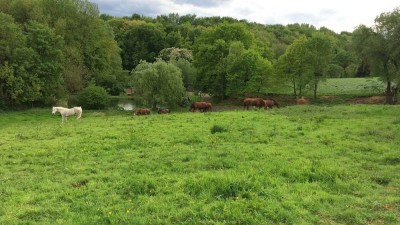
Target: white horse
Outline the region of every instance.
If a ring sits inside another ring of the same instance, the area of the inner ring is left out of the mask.
[[[52,108],[52,112],[53,116],[56,112],[60,112],[60,113],[62,117],[62,123],[67,120],[67,118],[68,116],[76,114],[77,115],[77,119],[80,119],[82,114],[82,108],[80,107],[75,107],[68,109],[70,108],[58,107],[54,107]]]

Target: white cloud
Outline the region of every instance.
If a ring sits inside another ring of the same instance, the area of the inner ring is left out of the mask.
[[[355,27],[361,24],[372,26],[375,18],[381,13],[391,11],[400,5],[398,0],[361,1],[341,0],[332,1],[316,0],[280,0],[274,1],[248,0],[163,0],[90,0],[98,4],[101,12],[116,16],[129,16],[135,13],[154,17],[158,15],[173,13],[177,13],[181,15],[190,14],[194,14],[199,17],[210,16],[227,16],[239,19],[245,19],[250,22],[255,22],[263,24],[280,24],[285,25],[289,23],[307,23],[319,27],[324,26],[337,32],[344,31],[353,31]]]

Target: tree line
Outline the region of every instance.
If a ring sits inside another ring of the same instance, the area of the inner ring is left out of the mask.
[[[273,88],[283,86],[292,88],[294,96],[301,96],[306,88],[311,89],[316,97],[318,92],[318,84],[328,77],[356,77],[379,76],[387,83],[386,94],[388,103],[394,103],[399,89],[399,43],[400,38],[399,9],[378,15],[374,27],[359,26],[352,32],[343,32],[339,34],[325,27],[317,28],[308,24],[265,25],[227,17],[198,17],[194,15],[180,15],[173,13],[152,18],[137,14],[120,18],[100,13],[96,4],[86,0],[0,0],[0,108],[16,105],[49,104],[55,99],[77,94],[89,86],[98,86],[104,88],[110,95],[117,95],[123,92],[124,88],[132,87],[152,106],[159,104],[175,105],[184,94],[185,90],[206,92],[219,99],[249,95],[265,95]]]

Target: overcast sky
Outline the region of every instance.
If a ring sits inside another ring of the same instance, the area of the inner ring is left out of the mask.
[[[178,13],[179,15],[194,14],[198,17],[219,16],[227,16],[239,19],[245,19],[250,22],[256,22],[262,24],[280,24],[284,25],[292,23],[306,23],[314,25],[318,28],[324,26],[337,32],[346,31],[352,32],[354,28],[361,24],[372,26],[376,17],[383,12],[389,12],[400,6],[400,0],[322,0],[89,0],[98,4],[101,13],[117,16],[130,16],[134,13],[147,16],[155,17],[159,15],[166,15],[170,13]]]

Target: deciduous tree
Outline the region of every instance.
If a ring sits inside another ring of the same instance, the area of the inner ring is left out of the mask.
[[[244,47],[247,49],[253,44],[253,35],[241,24],[232,24],[224,23],[209,30],[199,37],[195,45],[194,54],[194,64],[198,71],[197,83],[200,90],[208,92],[220,99],[224,99],[227,95],[226,91],[227,83],[227,57],[229,53],[230,42],[237,41],[242,42]]]
[[[122,51],[123,69],[131,70],[137,66],[142,59],[148,62],[154,62],[156,58],[160,51],[166,47],[166,40],[165,42],[166,34],[162,25],[158,24],[150,23],[140,23],[136,25],[131,27],[127,30],[126,34],[123,39],[122,43],[123,47]]]
[[[276,74],[276,79],[279,83],[284,84],[289,83],[293,89],[293,93],[295,97],[302,96],[305,86],[310,83],[311,79],[311,69],[308,61],[306,57],[308,49],[307,48],[307,43],[308,39],[304,36],[302,36],[295,40],[286,50],[284,54],[280,56],[274,66]]]
[[[232,42],[227,59],[227,95],[233,97],[241,97],[246,94],[259,95],[267,93],[268,86],[273,72],[272,68],[272,64],[261,56],[260,53],[252,49],[248,50],[244,49],[244,45],[240,42]]]
[[[312,36],[307,42],[307,51],[305,57],[308,62],[304,62],[310,66],[312,75],[312,81],[314,99],[315,97],[316,99],[318,86],[319,82],[325,79],[328,66],[330,65],[333,58],[333,43],[330,37],[325,34],[319,32],[315,32]]]
[[[400,22],[399,24],[400,16],[400,8],[397,8],[390,12],[383,13],[376,18],[374,27],[370,28],[362,25],[357,28],[353,33],[353,42],[355,47],[358,51],[363,59],[369,64],[373,74],[374,75],[381,77],[384,82],[386,82],[386,89],[385,91],[387,104],[394,104],[397,100],[397,95],[399,91],[400,83]]]

